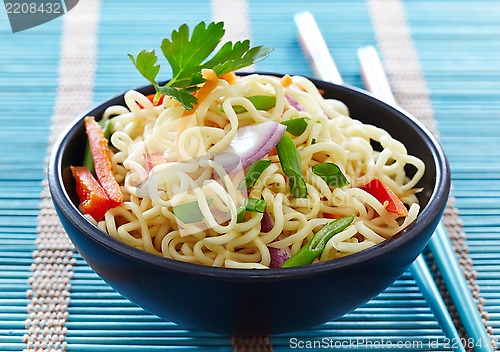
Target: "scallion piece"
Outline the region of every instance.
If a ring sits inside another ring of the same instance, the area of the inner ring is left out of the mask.
[[[306,265],[313,263],[314,260],[320,256],[329,240],[336,234],[341,232],[351,224],[354,219],[354,216],[346,216],[326,224],[318,231],[308,243],[282,264],[282,268],[290,267],[294,267]]]
[[[262,199],[252,198],[246,198],[245,201],[245,207],[247,211],[263,213],[266,211],[267,205],[266,201]]]
[[[329,186],[334,187],[341,187],[345,186],[349,184],[349,182],[340,169],[337,165],[332,163],[327,162],[325,163],[321,163],[314,165],[311,169],[315,174],[323,179]]]
[[[240,223],[244,221],[244,217],[245,217],[246,210],[245,206],[238,206],[236,207],[237,213],[237,223]]]
[[[300,136],[307,129],[308,123],[308,119],[306,118],[296,118],[298,119],[289,120],[281,122],[281,124],[285,125],[287,127],[286,131],[295,136]]]
[[[237,221],[237,223],[240,223],[244,221],[244,219],[246,211],[263,213],[265,212],[267,207],[267,202],[266,204],[265,200],[253,198],[246,198],[245,200],[245,204],[236,207]],[[228,217],[231,217],[230,213],[228,213]]]
[[[271,163],[271,160],[258,160],[251,165],[248,169],[243,179],[240,183],[238,187],[239,190],[248,190],[252,188],[255,184],[262,173],[264,171],[268,168]]]
[[[201,221],[204,217],[197,201],[192,201],[194,202],[190,202],[174,206],[172,209],[173,214],[181,221],[186,224],[193,223]],[[206,200],[210,206],[212,200]]]
[[[305,198],[307,195],[307,191],[306,184],[303,178],[300,155],[292,139],[286,134],[284,134],[276,146],[279,159],[284,173],[286,174],[290,181],[290,193],[296,198]]]
[[[266,111],[276,106],[276,96],[256,95],[255,96],[251,96],[247,98],[254,106],[257,110],[262,110]],[[232,107],[237,115],[238,114],[243,113],[247,111],[246,108],[240,105],[236,105]],[[220,111],[224,112],[224,110],[222,106],[221,105],[220,110]]]

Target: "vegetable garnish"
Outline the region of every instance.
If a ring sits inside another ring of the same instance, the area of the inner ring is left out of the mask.
[[[165,95],[160,95],[159,99],[156,98],[156,94],[151,94],[146,96],[146,98],[151,101],[152,104],[153,102],[153,105],[158,106],[162,104],[164,99]],[[145,108],[140,104],[138,102],[138,106],[142,109]]]
[[[94,163],[90,147],[89,141],[87,140],[86,148],[84,153],[83,164],[91,173],[94,173],[95,171],[94,167]],[[99,126],[104,130],[104,138],[109,139],[111,135],[112,131],[112,124],[111,120],[108,118],[106,119],[102,119],[98,121]]]
[[[245,218],[246,211],[253,212],[263,213],[266,214],[265,212],[267,207],[267,205],[266,201],[262,199],[252,198],[245,198],[245,203],[241,206],[237,206],[237,223],[240,223],[244,221],[244,216]]]
[[[163,154],[157,153],[147,153],[149,154],[144,154],[144,158],[146,162],[146,170],[148,173],[156,166],[161,164],[165,164],[167,162]]]
[[[274,96],[260,95],[254,95],[256,96],[251,96],[247,98],[257,110],[262,110],[266,111],[276,106],[276,97]],[[246,108],[240,105],[236,105],[232,107],[237,115],[238,114],[246,112],[247,110]],[[220,111],[224,111],[223,107],[221,105],[220,110]]]
[[[305,111],[304,107],[302,107],[298,101],[291,96],[287,94],[286,96],[285,96],[288,101],[292,107],[293,107],[298,111]]]
[[[110,202],[105,192],[91,173],[86,167],[82,166],[75,167],[71,166],[72,175],[76,183],[76,191],[79,197],[81,210],[86,214],[91,215],[96,221],[100,221],[111,206]]]
[[[361,187],[360,188],[375,197],[379,202],[383,204],[387,211],[391,212],[404,217],[408,216],[408,210],[403,203],[399,198],[390,188],[385,185],[378,179],[374,179],[367,184]]]
[[[87,116],[85,119],[85,127],[95,168],[95,172],[98,180],[101,186],[104,190],[110,201],[111,207],[115,207],[119,205],[123,202],[123,196],[121,192],[120,187],[114,177],[112,169],[111,155],[108,145],[108,141],[104,136],[104,132],[95,120],[93,116]]]
[[[306,184],[302,175],[301,159],[298,151],[292,139],[287,134],[283,134],[280,140],[276,146],[276,148],[282,169],[289,179],[290,181],[290,193],[296,198],[305,198],[307,195],[307,191]]]
[[[187,224],[198,222],[204,220],[204,215],[199,207],[198,200],[174,206],[172,209],[172,213],[180,220],[184,223]],[[263,199],[251,198],[245,198],[245,202],[243,206],[238,206],[236,210],[237,218],[237,223],[243,222],[246,211],[264,213],[268,204]],[[212,199],[208,199],[207,202],[209,206],[212,202]],[[230,216],[228,212],[228,217]]]
[[[287,127],[286,131],[295,136],[300,136],[307,129],[308,125],[308,119],[306,118],[296,118],[298,119],[289,120],[281,122],[281,123]]]
[[[190,202],[173,206],[172,211],[175,216],[184,223],[187,224],[202,221],[204,217],[200,209],[197,201]],[[209,206],[213,202],[210,198],[207,202]]]
[[[321,163],[314,165],[311,169],[313,173],[320,177],[331,187],[341,187],[345,186],[349,184],[349,182],[340,169],[337,165],[332,163],[327,162],[325,163]]]
[[[240,223],[244,221],[244,219],[246,211],[246,207],[244,206],[237,206],[236,212],[237,214],[237,223]]]
[[[291,257],[283,263],[282,268],[301,266],[313,263],[314,260],[319,257],[325,248],[327,243],[334,235],[339,233],[348,227],[355,218],[352,216],[346,216],[337,220],[327,223],[315,234],[311,240]]]
[[[266,211],[267,204],[265,200],[261,199],[253,198],[245,198],[245,207],[247,211],[263,213]]]
[[[254,186],[258,179],[265,170],[270,166],[271,162],[270,160],[258,160],[251,165],[248,169],[244,177],[240,183],[238,187],[239,190],[249,190]]]
[[[235,169],[240,163],[242,168],[246,168],[254,162],[263,158],[274,148],[284,134],[286,127],[276,122],[270,120],[266,122],[240,127],[237,131],[235,136],[228,146],[219,153],[214,156],[214,160],[222,165],[228,171]]]
[[[279,248],[269,247],[270,257],[270,261],[269,268],[281,268],[284,262],[290,258],[290,251],[288,247],[283,248]]]
[[[163,93],[179,101],[186,110],[193,110],[193,105],[197,103],[197,98],[191,94],[199,89],[198,85],[205,82],[200,72],[204,68],[213,69],[219,78],[228,73],[251,65],[267,57],[273,49],[265,46],[259,46],[251,48],[249,40],[234,42],[226,42],[209,60],[208,58],[219,44],[225,32],[222,21],[218,23],[212,22],[208,26],[202,21],[194,28],[190,38],[189,27],[185,24],[181,25],[178,30],[173,31],[170,39],[165,38],[162,43],[161,50],[170,64],[172,71],[172,79],[163,86],[156,80],[161,67],[157,63],[158,59],[155,50],[143,50],[135,57],[129,53],[128,55],[140,73],[155,87],[156,92],[155,103]]]
[[[267,232],[271,231],[274,227],[274,222],[273,220],[267,211],[263,213],[263,217],[261,221],[261,232]]]

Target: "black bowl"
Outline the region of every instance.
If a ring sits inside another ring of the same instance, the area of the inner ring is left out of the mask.
[[[63,225],[78,251],[95,272],[124,297],[154,314],[187,327],[229,335],[253,335],[274,334],[309,328],[348,313],[371,299],[388,287],[400,276],[422,251],[438,223],[446,204],[450,188],[450,171],[445,155],[435,138],[414,118],[407,113],[385,104],[360,89],[313,80],[326,97],[338,99],[347,104],[352,117],[385,129],[394,137],[405,144],[409,152],[423,160],[426,166],[425,174],[418,186],[425,189],[419,194],[422,210],[416,221],[396,236],[362,252],[340,259],[296,268],[260,270],[217,268],[180,262],[153,255],[125,244],[102,232],[83,217],[77,206],[78,202],[69,166],[81,164],[86,139],[83,117],[90,114],[99,118],[109,105],[124,104],[123,95],[118,96],[98,106],[71,124],[54,145],[49,164],[49,185],[55,207]],[[148,95],[154,92],[151,85],[137,89]]]

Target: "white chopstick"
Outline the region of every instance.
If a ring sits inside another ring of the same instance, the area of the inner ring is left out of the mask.
[[[481,351],[493,351],[490,339],[468,286],[445,229],[441,221],[430,239],[428,245],[434,256],[434,259],[446,285],[468,335],[472,339],[478,343],[474,345],[474,350]],[[385,101],[390,104],[397,104],[388,82],[386,74],[376,49],[372,46],[368,46],[363,48],[358,49],[358,56],[360,60],[362,75],[366,87],[380,99]],[[440,317],[434,312],[438,321],[447,317]],[[411,268],[413,274],[415,268],[414,264]],[[452,341],[462,341],[459,339],[452,339]],[[440,307],[434,307],[433,310]]]
[[[434,260],[441,274],[464,325],[466,331],[470,338],[478,342],[474,348],[478,351],[493,351],[490,339],[486,330],[479,311],[466,282],[461,268],[451,247],[450,241],[444,229],[444,225],[440,222],[436,230],[429,241],[429,246],[434,256]],[[358,49],[358,55],[361,66],[362,76],[366,87],[380,99],[390,104],[397,104],[393,94],[379,56],[376,49],[372,46],[369,46]],[[435,313],[437,320],[447,319],[447,317],[440,317]],[[439,313],[440,307],[435,307]],[[455,339],[451,341],[462,341],[459,339]]]
[[[317,24],[314,18],[310,12],[305,12],[301,13],[297,13],[294,18],[299,31],[299,41],[310,61],[315,72],[318,76],[322,80],[338,84],[342,84],[343,80],[330,53]]]
[[[312,14],[308,12],[295,14],[294,18],[299,32],[299,41],[306,55],[320,78],[326,81],[338,84],[342,84],[343,80],[337,68],[316,22]],[[411,272],[429,305],[433,311],[437,320],[448,338],[452,341],[460,341],[458,334],[444,302],[435,283],[423,257],[421,254],[411,266]],[[373,61],[374,53],[378,59],[378,54],[372,50],[368,49],[368,58],[363,60],[365,67],[370,69],[363,70],[366,77],[370,79],[371,88],[379,92],[384,91],[383,99],[388,103],[395,104],[395,99],[391,90],[380,60]],[[454,351],[465,351],[463,347],[460,343],[454,343]]]
[[[380,99],[391,105],[396,105],[396,101],[391,89],[380,59],[377,50],[372,46],[367,46],[358,49],[358,56],[361,67],[361,75],[366,88],[368,90],[376,95]]]

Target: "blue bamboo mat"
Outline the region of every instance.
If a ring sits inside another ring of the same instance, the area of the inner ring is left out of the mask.
[[[454,193],[467,238],[468,247],[488,322],[496,337],[500,336],[500,5],[497,0],[403,0],[431,95],[442,143],[451,164]],[[5,11],[0,9],[0,351],[22,351],[26,346],[24,341],[29,300],[26,295],[35,245],[38,210],[52,115],[57,89],[63,18],[23,32],[12,34]],[[76,255],[66,327],[66,351],[163,351],[167,350],[206,351],[233,350],[231,338],[187,329],[155,317],[132,304],[111,289]],[[281,1],[247,0],[252,43],[272,46],[276,49],[268,59],[257,65],[257,70],[312,75],[311,70],[297,43],[293,14],[306,9],[314,14],[346,83],[361,86],[356,50],[360,46],[376,44],[367,3],[363,0],[337,0]],[[391,350],[426,351],[447,351],[444,336],[410,275],[406,273],[382,294],[350,314],[314,329],[270,337],[274,351],[296,350],[299,342],[321,342],[323,338],[338,341],[354,341],[357,350],[389,350],[387,340],[393,344]],[[133,69],[126,55],[150,47],[158,47],[162,37],[183,22],[190,24],[211,19],[211,1],[185,0],[180,4],[169,1],[133,1],[103,0],[101,4],[94,99],[96,103],[144,82]],[[399,349],[394,346],[399,342],[404,344]]]

